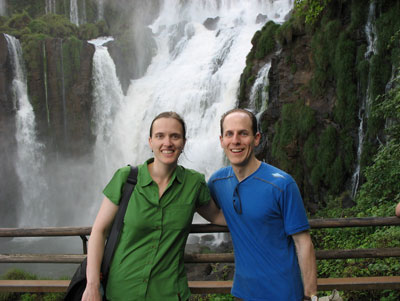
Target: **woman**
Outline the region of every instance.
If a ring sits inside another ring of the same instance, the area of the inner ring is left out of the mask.
[[[203,175],[178,165],[177,161],[184,148],[186,140],[185,123],[179,115],[173,112],[164,112],[155,117],[150,128],[149,146],[155,156],[138,167],[138,181],[127,208],[120,240],[115,251],[111,265],[106,290],[107,300],[188,300],[190,295],[183,263],[184,250],[193,215],[196,210],[204,217],[213,223],[226,224],[223,216],[212,201]],[[104,249],[105,239],[117,211],[122,189],[130,170],[129,166],[118,170],[104,190],[105,196],[93,226],[88,247],[87,286],[82,301],[101,300],[100,277],[100,267]]]

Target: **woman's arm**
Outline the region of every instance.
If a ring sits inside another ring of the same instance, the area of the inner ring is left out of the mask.
[[[106,197],[105,197],[102,203],[92,228],[88,244],[87,267],[87,285],[82,298],[83,301],[101,300],[102,298],[100,294],[100,269],[104,251],[105,241],[113,221],[118,210],[118,206],[113,203]]]
[[[211,200],[207,204],[197,208],[197,212],[204,218],[210,222],[214,224],[225,226],[226,226],[226,221],[221,209],[217,207],[213,199],[209,199]]]
[[[395,212],[396,216],[400,217],[400,202],[399,202],[396,207],[396,208]]]

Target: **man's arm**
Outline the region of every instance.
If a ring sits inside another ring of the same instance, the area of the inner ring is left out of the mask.
[[[400,217],[400,202],[399,202],[396,207],[396,208],[395,212],[396,216]]]
[[[226,226],[226,221],[221,209],[217,207],[217,206],[212,198],[207,204],[197,208],[197,212],[204,218],[210,222],[214,224],[225,226]]]
[[[304,232],[297,233],[292,236],[295,243],[299,265],[300,267],[303,280],[304,291],[304,295],[307,296],[317,295],[317,277],[316,260],[314,248],[309,231],[302,231]]]

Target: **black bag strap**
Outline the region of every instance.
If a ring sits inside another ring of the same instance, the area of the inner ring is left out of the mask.
[[[118,210],[114,219],[110,233],[106,243],[102,263],[101,268],[102,280],[103,282],[107,280],[109,269],[114,252],[120,236],[121,231],[126,210],[131,196],[135,186],[137,182],[138,168],[130,166],[130,173],[124,186],[122,195]]]

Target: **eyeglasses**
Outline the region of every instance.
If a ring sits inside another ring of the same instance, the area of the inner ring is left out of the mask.
[[[233,206],[237,214],[242,214],[242,205],[240,197],[238,190],[238,188],[236,187],[233,194]]]

